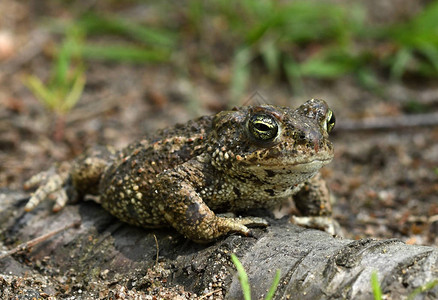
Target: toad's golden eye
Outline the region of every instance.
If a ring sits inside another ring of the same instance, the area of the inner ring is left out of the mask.
[[[256,114],[249,119],[248,124],[248,128],[249,132],[256,140],[263,141],[270,141],[277,137],[279,129],[277,121],[273,116],[265,114]]]
[[[326,126],[327,133],[330,133],[333,129],[335,125],[336,119],[334,114],[332,110],[328,109],[327,114],[325,126]]]

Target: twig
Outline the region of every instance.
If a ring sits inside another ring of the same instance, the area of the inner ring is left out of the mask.
[[[216,289],[218,290],[214,290],[210,292],[209,292],[206,294],[202,295],[199,299],[200,300],[212,295],[218,292],[220,292],[223,290],[221,289]]]
[[[360,121],[346,120],[339,122],[338,123],[335,130],[338,131],[354,131],[377,130],[388,130],[405,128],[412,127],[438,126],[438,113],[428,113],[426,114],[406,115],[394,117],[379,118],[373,119],[365,119]]]
[[[156,262],[155,267],[159,266],[158,265],[159,253],[159,247],[157,238],[155,234],[153,234],[155,240],[156,248]]]
[[[436,215],[432,215],[434,216],[429,217],[428,222],[431,223],[438,222],[438,214]]]
[[[81,222],[80,221],[76,221],[72,223],[61,228],[55,230],[43,235],[29,241],[21,244],[14,248],[0,255],[0,260],[4,258],[12,255],[17,253],[21,251],[25,251],[34,246],[68,229],[79,226]]]

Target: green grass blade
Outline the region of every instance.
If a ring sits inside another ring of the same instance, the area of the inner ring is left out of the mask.
[[[82,43],[83,32],[79,27],[73,26],[67,31],[66,36],[59,50],[54,64],[52,68],[52,79],[50,85],[58,89],[64,89],[66,92],[69,88],[70,83],[69,80],[69,71],[71,68],[71,63],[74,55],[77,55],[78,49]]]
[[[436,279],[432,281],[427,283],[424,285],[417,288],[408,296],[407,300],[413,300],[417,297],[416,296],[424,292],[432,289],[436,286],[438,285],[438,279]]]
[[[374,300],[381,300],[382,298],[382,293],[380,285],[378,278],[378,275],[376,271],[374,271],[371,275],[371,284],[374,297]]]
[[[419,50],[430,62],[434,69],[437,73],[438,75],[438,47],[435,47],[431,45],[426,45],[422,47]]]
[[[53,66],[53,78],[51,81],[51,85],[58,87],[64,87],[67,85],[67,81],[68,71],[70,67],[71,55],[71,51],[69,46],[67,42],[64,42],[61,46],[58,52],[56,60]]]
[[[76,104],[79,100],[82,94],[85,85],[86,79],[86,77],[82,69],[78,69],[74,77],[73,84],[70,91],[66,96],[60,108],[63,113],[65,113],[71,110]]]
[[[239,280],[241,284],[243,295],[245,300],[251,300],[251,295],[249,282],[247,274],[243,266],[235,254],[231,254],[231,259],[234,264],[236,267],[238,274]]]
[[[297,94],[301,94],[303,91],[303,85],[300,68],[298,64],[294,61],[292,57],[285,57],[283,64],[284,69],[289,83]]]
[[[236,101],[243,93],[248,82],[250,75],[250,64],[249,64],[252,59],[252,54],[250,48],[246,47],[237,51],[234,56],[233,65],[233,70],[230,89],[231,91],[231,95],[232,101]]]
[[[257,26],[248,32],[246,39],[246,43],[249,45],[253,44],[257,42],[262,39],[267,32],[273,27],[272,21],[271,20],[267,20],[261,24],[257,24]]]
[[[409,62],[411,61],[412,57],[412,52],[411,50],[407,48],[403,48],[397,52],[394,58],[391,69],[391,74],[392,78],[396,79],[400,79],[405,71]]]
[[[161,47],[170,48],[175,45],[177,37],[176,33],[162,28],[159,29],[148,26],[135,23],[122,18],[110,16],[100,16],[93,14],[88,14],[81,19],[79,23],[82,28],[89,34],[116,34],[124,36],[127,36],[144,44],[156,47]]]
[[[280,54],[279,49],[275,43],[274,41],[270,40],[264,43],[261,48],[261,54],[269,72],[273,74],[277,74],[279,69],[280,63]]]
[[[40,102],[42,102],[48,109],[52,109],[56,106],[54,102],[55,97],[54,96],[52,92],[44,85],[40,79],[32,75],[31,75],[26,78],[24,83]]]
[[[340,61],[332,60],[327,59],[323,57],[318,58],[311,58],[306,61],[300,65],[301,75],[306,76],[317,78],[322,78],[331,79],[339,77],[348,73],[350,69],[349,65],[345,64]]]
[[[356,73],[358,81],[363,87],[369,90],[371,90],[378,94],[382,92],[382,88],[381,84],[378,79],[376,74],[373,71],[373,70],[362,67],[357,69]]]
[[[98,60],[102,60],[122,62],[140,63],[149,62],[167,62],[170,58],[170,52],[161,50],[146,49],[139,47],[128,45],[97,45],[85,44],[81,49],[81,53],[85,59],[86,58]]]
[[[280,281],[281,273],[279,269],[277,269],[276,272],[274,279],[268,292],[265,298],[265,300],[270,300],[274,298],[275,293]]]
[[[400,46],[414,49],[423,47],[425,45],[430,45],[436,47],[438,46],[438,35],[437,31],[438,25],[438,1],[433,1],[423,9],[422,12],[417,15],[410,20],[409,21],[394,25],[383,29],[384,34],[382,37],[393,41]]]

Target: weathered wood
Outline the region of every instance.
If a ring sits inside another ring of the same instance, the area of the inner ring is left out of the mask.
[[[220,298],[225,294],[225,299],[242,299],[241,289],[229,257],[232,252],[237,254],[248,273],[254,299],[263,298],[273,279],[276,269],[281,269],[281,280],[274,299],[372,299],[371,276],[373,270],[377,272],[383,293],[394,299],[409,295],[416,288],[438,278],[438,249],[433,247],[407,245],[398,240],[381,240],[366,239],[355,241],[333,237],[324,232],[302,228],[288,223],[286,219],[280,220],[271,220],[271,226],[266,229],[255,229],[256,238],[247,238],[234,235],[208,245],[198,245],[184,238],[171,229],[147,230],[133,227],[119,222],[96,204],[91,202],[69,205],[59,213],[53,215],[48,207],[43,205],[30,213],[23,213],[24,194],[3,192],[0,196],[0,215],[1,241],[12,248],[18,243],[27,241],[81,219],[81,227],[69,229],[36,246],[28,253],[5,258],[0,261],[0,280],[0,285],[9,286],[5,281],[10,274],[18,276],[53,271],[53,278],[45,279],[50,283],[59,283],[59,276],[74,276],[76,285],[80,282],[81,294],[94,297],[102,295],[104,289],[110,290],[116,283],[124,285],[126,289],[141,291],[143,296],[150,293],[155,281],[148,277],[148,270],[154,269],[156,262],[156,249],[155,234],[158,240],[160,268],[166,268],[166,279],[161,281],[161,289],[170,289],[177,286],[184,287],[186,297],[210,293],[213,300]],[[72,286],[62,287],[33,288],[34,295],[44,293],[60,297],[78,293]],[[417,299],[438,299],[438,285],[423,294]]]

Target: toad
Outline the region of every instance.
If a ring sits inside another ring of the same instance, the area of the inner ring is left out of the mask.
[[[327,229],[326,220],[332,216],[328,190],[319,173],[320,168],[329,163],[333,157],[333,147],[328,138],[335,124],[334,114],[323,100],[311,99],[295,109],[268,105],[245,106],[211,116],[206,116],[161,130],[118,151],[110,147],[95,147],[71,162],[62,163],[29,179],[25,184],[25,189],[36,188],[25,207],[28,212],[45,199],[55,199],[54,211],[58,211],[69,201],[79,199],[88,194],[97,196],[102,207],[121,220],[130,224],[147,228],[170,226],[194,242],[208,242],[232,233],[236,233],[247,236],[251,235],[250,226],[268,226],[267,220],[259,217],[238,217],[221,215],[230,212],[239,213],[254,209],[271,209],[277,207],[291,197],[302,216],[292,218],[296,223]]]

